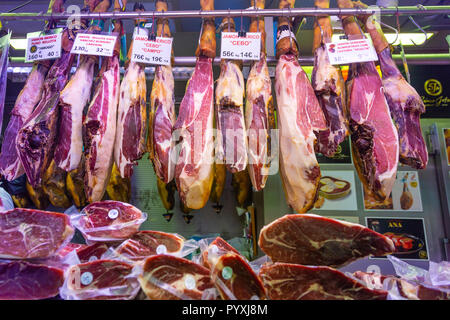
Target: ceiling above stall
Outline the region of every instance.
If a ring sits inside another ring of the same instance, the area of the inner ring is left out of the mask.
[[[418,37],[422,37],[422,42],[427,39],[422,45],[418,46],[413,45],[405,46],[406,53],[449,53],[449,45],[446,40],[450,27],[450,16],[442,15],[414,15],[414,20],[427,34],[427,38],[420,30],[407,16],[399,16],[399,22],[401,33],[418,33]],[[170,25],[174,40],[174,51],[176,56],[193,56],[196,48],[201,24],[200,18],[187,18],[183,19],[170,19]],[[13,12],[43,12],[47,11],[49,0],[25,0],[21,1],[0,1],[0,12],[7,12],[23,4],[27,4]],[[26,33],[44,29],[44,21],[3,21],[3,27],[12,30],[14,39],[25,39]],[[312,30],[314,17],[307,17],[305,23],[298,34],[298,38],[301,54],[305,56],[311,56],[313,34]],[[369,5],[412,6],[419,4],[427,6],[448,5],[448,0],[427,0],[423,1],[409,0],[367,0],[363,2]],[[200,8],[199,0],[168,0],[169,10],[179,11],[188,10],[195,10]],[[250,0],[229,0],[225,1],[215,1],[215,9],[244,9],[250,7]],[[241,19],[245,31],[249,26],[249,18],[235,18],[237,31],[241,28]],[[397,22],[395,17],[383,16],[381,21],[397,29]],[[314,0],[296,1],[295,7],[314,7]],[[141,0],[147,12],[154,10],[155,0]],[[132,20],[124,20],[129,42],[134,24]],[[67,0],[65,4],[66,9],[73,4],[82,7],[84,0]],[[266,0],[266,8],[277,8],[279,0]],[[24,50],[12,49],[12,57],[24,57]],[[127,10],[131,11],[136,1],[128,1]],[[336,0],[332,0],[329,7],[337,7]],[[386,33],[392,33],[392,30],[385,29]],[[220,20],[216,18],[216,24],[220,25]]]

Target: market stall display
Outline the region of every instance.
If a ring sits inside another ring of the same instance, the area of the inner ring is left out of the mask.
[[[0,37],[0,106],[4,106],[2,92],[6,88],[5,125],[0,157],[0,299],[135,300],[449,300],[449,266],[440,239],[448,239],[447,198],[449,176],[442,158],[441,135],[436,140],[433,119],[424,122],[425,108],[417,86],[410,84],[408,70],[401,70],[382,26],[365,3],[337,0],[338,8],[330,8],[330,0],[314,0],[315,8],[295,8],[295,0],[266,1],[250,0],[251,9],[215,10],[213,0],[200,0],[193,10],[176,10],[184,4],[158,0],[147,8],[137,2],[131,11],[126,0],[95,0],[85,0],[77,28],[54,29],[69,17],[63,8],[64,0],[51,0],[48,14],[0,14],[0,19],[25,19],[47,20],[42,35],[49,33],[63,39],[56,58],[45,60],[37,54],[30,59],[28,43],[25,66],[5,68],[12,51],[4,50]],[[433,6],[426,10],[414,7],[378,10],[383,15],[429,15],[434,11],[450,13],[446,6]],[[362,60],[360,53],[339,62],[340,44],[353,51],[358,42],[374,53]],[[309,44],[302,17],[314,17],[312,49],[313,56],[307,59],[299,49]],[[185,18],[197,18],[200,23],[189,32],[193,42],[177,33]],[[439,94],[443,84],[432,78],[425,85],[426,93]],[[231,47],[217,56],[216,40],[221,38]],[[389,216],[375,216],[373,210],[388,210]],[[13,83],[26,81],[22,91]],[[15,76],[16,72],[28,73],[28,78]],[[127,33],[132,39],[128,48],[125,42]],[[427,166],[428,157],[433,157],[433,166]],[[414,167],[416,171],[408,171],[402,165]],[[74,45],[84,40],[86,46]],[[401,35],[399,22],[396,37]]]

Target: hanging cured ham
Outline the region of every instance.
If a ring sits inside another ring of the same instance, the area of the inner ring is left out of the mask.
[[[219,163],[225,163],[227,169],[233,173],[241,171],[245,169],[247,165],[247,141],[243,108],[244,92],[244,78],[241,69],[241,61],[237,60],[222,59],[220,66],[221,72],[217,81],[215,95],[217,136],[215,160]],[[233,19],[227,17],[223,19],[222,26],[222,31],[235,32],[235,25]]]
[[[77,168],[81,159],[83,146],[82,137],[82,125],[83,111],[91,96],[91,88],[93,83],[94,73],[94,67],[96,62],[96,58],[92,56],[81,56],[79,65],[75,73],[61,93],[59,103],[60,113],[60,122],[57,146],[55,150],[55,159],[56,165],[66,171],[70,171]]]
[[[276,129],[269,126],[269,110],[273,108],[271,81],[266,59],[265,46],[265,26],[263,18],[253,18],[250,25],[249,32],[261,32],[261,55],[260,60],[252,64],[247,81],[246,90],[246,100],[245,117],[248,140],[248,171],[253,186],[256,191],[260,191],[264,188],[268,177],[268,173],[270,165],[270,148],[271,142],[269,129]],[[265,0],[251,0],[251,6],[255,6],[260,9],[264,9],[265,5]]]
[[[398,163],[399,147],[397,131],[390,116],[389,109],[384,93],[383,85],[373,62],[363,62],[350,65],[347,87],[349,103],[349,122],[351,134],[353,159],[359,176],[368,194],[373,194],[378,200],[383,200],[390,196],[395,179]],[[363,37],[354,16],[341,16],[342,21],[345,32],[350,39]],[[351,0],[338,0],[339,8],[354,8]]]
[[[176,119],[175,112],[174,81],[172,69],[170,65],[156,66],[154,79],[151,94],[151,108],[149,126],[149,148],[150,155],[156,174],[162,183],[168,183],[173,180],[174,176],[176,160],[172,158],[175,143],[172,137],[172,131]],[[170,30],[167,19],[158,19],[157,24],[157,36],[170,37]],[[156,11],[167,11],[167,5],[166,1],[157,1],[156,6]]]
[[[196,54],[198,56],[196,66],[187,87],[185,95],[182,100],[177,120],[174,126],[174,130],[179,136],[180,151],[175,170],[175,175],[177,187],[181,200],[185,206],[191,209],[199,209],[204,207],[209,198],[213,179],[214,146],[213,139],[213,101],[214,97],[212,63],[216,51],[214,19],[204,19],[201,37]],[[201,1],[202,10],[214,10],[214,1],[210,0]]]
[[[113,56],[103,60],[99,81],[93,98],[90,104],[83,124],[83,128],[85,164],[85,191],[88,202],[90,203],[101,200],[105,192],[111,173],[113,162],[113,153],[116,130],[117,112],[117,108],[119,99],[120,79],[119,60],[120,44],[117,40]],[[114,32],[120,31],[122,27],[121,22],[115,21],[114,26]]]
[[[420,124],[420,115],[425,112],[425,106],[421,98],[417,92],[405,79],[398,68],[392,57],[389,45],[379,24],[373,17],[366,16],[361,18],[366,30],[370,35],[379,59],[379,62],[382,74],[382,82],[384,89],[384,93],[393,119],[398,132],[400,150],[399,155],[400,162],[417,169],[422,169],[426,168],[428,160],[428,154],[426,144],[423,137]],[[368,7],[360,2],[354,4],[362,9]]]
[[[331,20],[329,16],[319,16],[315,22],[314,29],[314,40],[313,44],[314,62],[314,66],[311,79],[312,84],[320,105],[325,116],[327,128],[318,132],[317,137],[316,151],[328,157],[333,156],[339,145],[345,139],[348,134],[348,121],[345,112],[346,108],[345,91],[345,83],[340,68],[330,63],[326,49],[325,43],[331,42],[332,32]],[[315,0],[316,7],[321,8],[329,8],[329,0]]]
[[[44,61],[35,62],[23,88],[17,97],[13,110],[12,108],[10,119],[4,133],[4,137],[1,149],[0,160],[0,172],[5,179],[9,181],[15,180],[24,173],[24,169],[20,160],[16,147],[16,138],[19,131],[31,114],[34,108],[41,99],[44,87],[44,82],[50,67],[55,60],[42,60]],[[48,13],[64,11],[63,4],[64,0],[55,0],[50,2]]]
[[[18,154],[27,175],[28,180],[33,187],[37,187],[41,184],[43,174],[48,167],[53,157],[58,127],[58,123],[59,111],[58,104],[61,92],[64,88],[69,77],[69,73],[73,63],[75,56],[70,53],[74,41],[69,38],[69,32],[67,28],[63,34],[61,58],[54,62],[47,75],[44,85],[43,93],[39,103],[36,107],[23,127],[19,130],[16,141]]]
[[[40,101],[26,122],[18,133],[16,143],[19,156],[28,178],[31,185],[35,187],[41,184],[44,172],[48,167],[53,158],[57,140],[60,113],[59,102],[61,93],[66,85],[75,56],[70,53],[74,39],[71,35],[71,31],[67,28],[63,31],[62,40],[62,50],[61,57],[54,62],[47,75],[44,85],[43,93]],[[90,11],[105,11],[109,6],[109,1],[92,1],[86,1],[86,8]]]
[[[141,159],[146,150],[146,124],[147,120],[146,99],[146,88],[145,65],[131,61],[132,48],[133,44],[132,42],[128,54],[128,66],[120,86],[119,104],[118,108],[116,134],[114,152],[114,159],[121,176],[124,178],[131,178],[133,171],[133,166],[137,164],[137,160]],[[135,7],[135,11],[146,11],[142,8],[136,2]],[[136,25],[135,32],[139,32],[139,25],[140,21],[136,21]],[[140,33],[144,33],[143,28]]]
[[[298,62],[298,50],[294,40],[290,35],[290,24],[288,18],[282,17],[279,22],[277,49],[278,64],[277,62],[275,88],[277,97],[278,125],[280,132],[280,172],[287,202],[293,209],[299,213],[307,212],[313,205],[317,196],[317,190],[321,174],[320,169],[314,151],[314,146],[316,139],[315,133],[326,129],[326,121],[310,82]],[[293,7],[295,1],[280,0],[280,8]],[[287,37],[280,38],[287,32]]]

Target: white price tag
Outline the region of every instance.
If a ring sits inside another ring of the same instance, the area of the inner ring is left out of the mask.
[[[239,37],[237,32],[222,32],[221,37],[221,59],[248,60],[260,60],[261,42],[261,33],[258,32],[254,33],[247,32],[245,37]]]
[[[111,57],[113,54],[117,36],[113,35],[90,34],[84,33],[78,33],[74,42],[71,52],[73,54],[94,55]]]
[[[27,43],[26,54],[25,58],[26,62],[30,62],[38,60],[47,60],[60,58],[61,54],[61,33],[55,33],[51,34],[41,35],[41,32],[27,33]]]
[[[131,61],[148,64],[163,65],[170,65],[171,59],[171,55],[173,38],[162,37],[158,37],[154,40],[149,40],[147,34],[139,34],[135,33],[133,40],[133,45],[132,52]]]
[[[356,40],[345,40],[329,43],[326,44],[327,53],[331,64],[334,65],[355,63],[360,62],[377,61],[378,59],[377,55],[372,43],[369,39],[360,39]]]

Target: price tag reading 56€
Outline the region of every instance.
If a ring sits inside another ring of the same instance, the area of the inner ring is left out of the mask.
[[[148,64],[163,65],[170,65],[171,59],[172,44],[173,40],[172,38],[164,37],[156,37],[155,40],[149,40],[147,35],[140,33],[142,34],[135,34],[133,38],[133,45],[132,52],[131,61]]]
[[[112,57],[115,45],[116,44],[117,36],[113,35],[90,34],[86,33],[78,33],[72,47],[71,53],[74,54],[92,55]]]
[[[221,59],[246,60],[260,60],[261,42],[261,33],[258,32],[254,33],[247,32],[244,37],[240,37],[237,32],[222,32],[221,41]]]
[[[44,35],[40,32],[27,33],[27,41],[26,56],[25,58],[26,62],[30,62],[38,60],[47,60],[60,58],[61,54],[61,33],[55,33],[59,31],[53,30],[50,35],[49,33]]]

